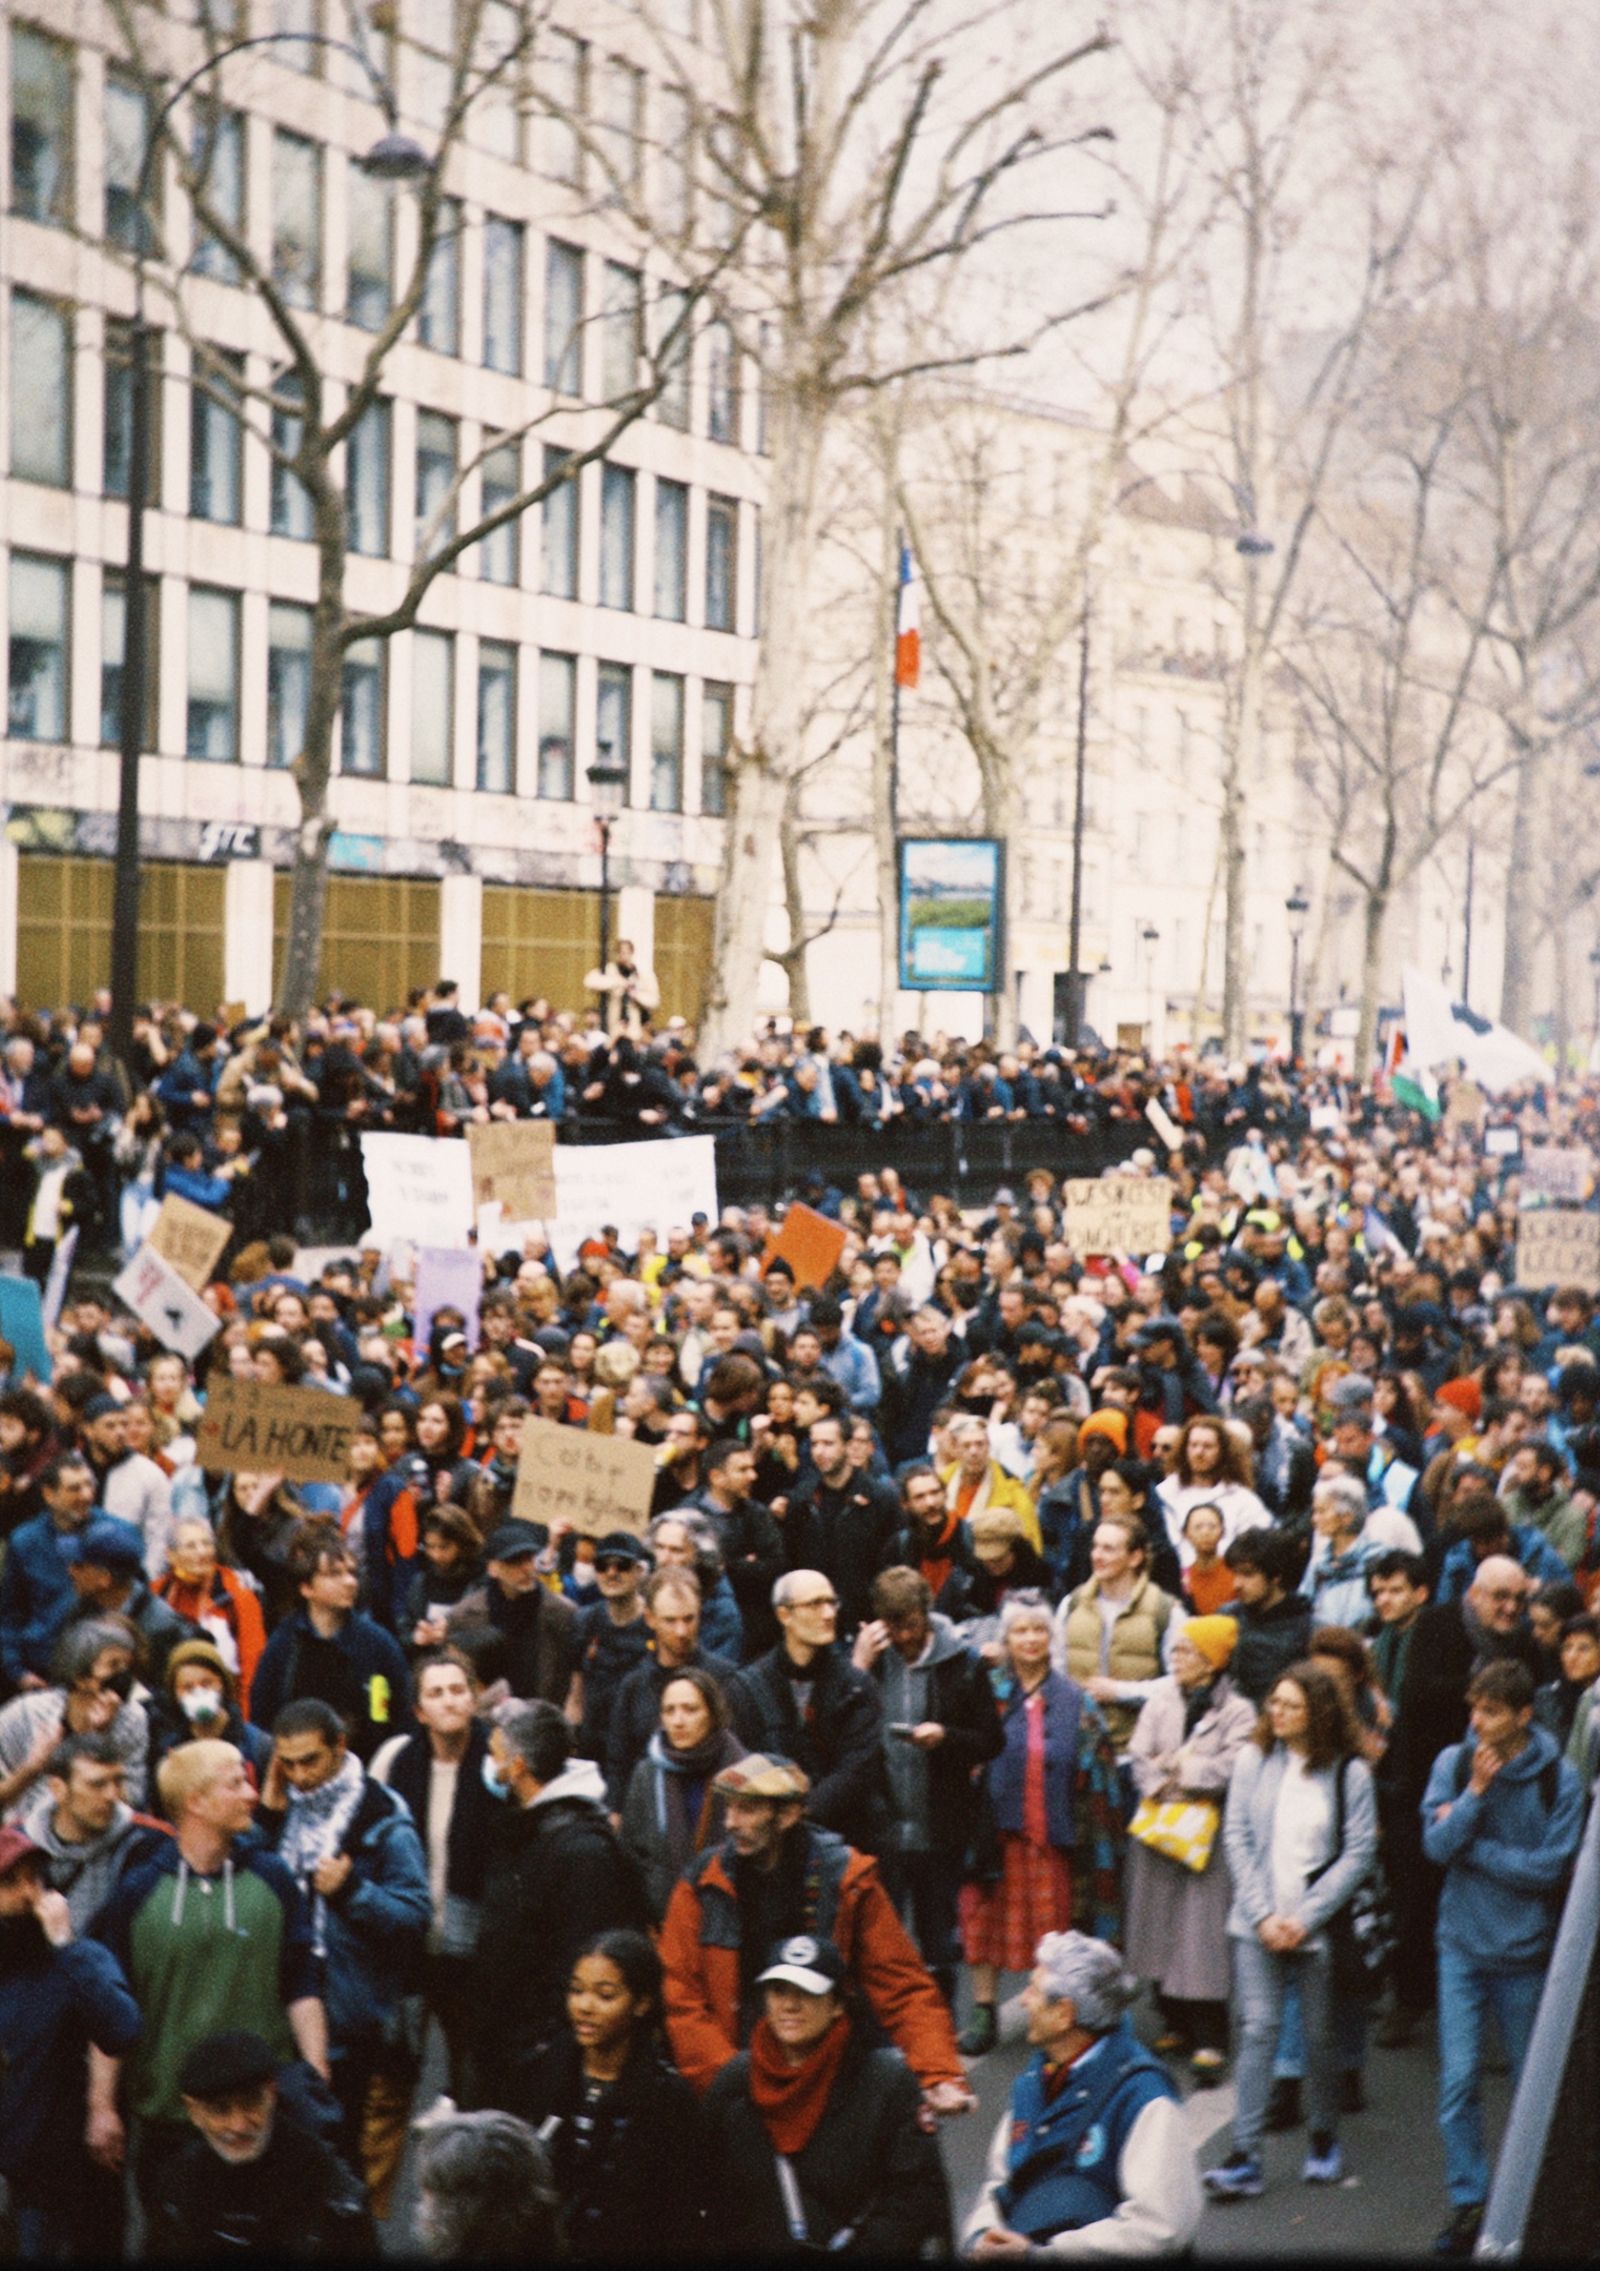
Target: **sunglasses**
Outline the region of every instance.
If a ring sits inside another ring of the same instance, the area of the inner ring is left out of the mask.
[[[598,1574],[620,1574],[625,1573],[634,1567],[635,1563],[631,1558],[609,1558],[595,1561],[595,1567]]]

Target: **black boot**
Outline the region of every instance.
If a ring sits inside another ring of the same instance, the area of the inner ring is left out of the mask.
[[[1303,2121],[1301,2082],[1295,2077],[1278,2077],[1273,2082],[1263,2125],[1269,2132],[1278,2133],[1294,2129]]]
[[[996,2010],[993,2004],[978,2003],[974,2005],[972,2018],[958,2040],[958,2048],[965,2057],[982,2057],[994,2049],[998,2034]]]

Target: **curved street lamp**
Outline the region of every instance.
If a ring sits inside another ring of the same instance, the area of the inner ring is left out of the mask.
[[[315,33],[273,32],[235,41],[210,55],[173,88],[149,122],[134,194],[135,311],[129,338],[129,460],[124,588],[124,638],[119,720],[119,776],[112,927],[110,1045],[113,1054],[126,1060],[131,1045],[138,976],[140,762],[145,714],[148,649],[143,563],[150,414],[149,330],[145,306],[147,251],[146,214],[155,163],[174,107],[222,63],[242,52],[294,42],[314,45],[353,57],[364,71],[388,129],[361,162],[365,170],[385,181],[416,181],[428,175],[433,164],[419,144],[401,133],[393,96],[369,56],[353,42]]]
[[[615,755],[613,744],[608,741],[599,743],[596,761],[586,769],[586,777],[591,789],[600,843],[600,968],[603,973],[610,959],[610,845],[614,821],[624,804],[628,781],[627,768]]]

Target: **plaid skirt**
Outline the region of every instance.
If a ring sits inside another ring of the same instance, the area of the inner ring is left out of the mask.
[[[1072,1928],[1072,1878],[1068,1854],[1054,1847],[1039,1847],[1017,1832],[1001,1832],[1001,1876],[993,1884],[966,1884],[960,1892],[959,1919],[965,1961],[1013,1972],[1032,1972],[1038,1942],[1047,1933]]]

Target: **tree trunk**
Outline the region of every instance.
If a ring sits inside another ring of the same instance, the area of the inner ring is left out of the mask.
[[[1375,1053],[1377,1025],[1382,983],[1382,961],[1390,895],[1388,885],[1381,885],[1368,890],[1365,896],[1363,924],[1363,951],[1360,1011],[1354,1063],[1356,1079],[1364,1081],[1370,1078]]]
[[[818,468],[828,413],[826,396],[801,378],[785,384],[781,364],[770,402],[771,482],[764,518],[763,585],[759,649],[748,733],[735,751],[732,804],[727,824],[703,1036],[704,1054],[711,1060],[744,1044],[755,1026],[772,868],[782,822],[786,785],[804,757],[806,690],[798,652],[811,616],[818,529]]]
[[[1021,896],[1017,854],[1018,824],[1016,766],[1008,750],[996,743],[979,753],[985,831],[1001,843],[1005,863],[1003,913],[996,950],[997,965],[990,1000],[987,1034],[997,1048],[1010,1050],[1016,1046],[1018,1015],[1012,968],[1013,903]]]
[[[1551,929],[1551,943],[1554,967],[1553,974],[1555,1023],[1556,1065],[1558,1078],[1566,1079],[1570,1070],[1572,1031],[1571,975],[1569,948],[1570,924],[1558,921]]]
[[[1229,1060],[1243,1058],[1248,1040],[1249,1006],[1249,970],[1246,936],[1248,873],[1245,837],[1246,781],[1254,776],[1261,725],[1262,681],[1265,663],[1259,621],[1259,562],[1251,556],[1244,561],[1245,588],[1243,634],[1235,730],[1225,745],[1221,842],[1224,896],[1223,1049]]]
[[[813,1022],[808,979],[805,915],[800,846],[798,839],[799,818],[797,784],[792,784],[785,798],[780,834],[780,856],[784,900],[788,929],[788,947],[778,959],[788,979],[789,1010],[798,1027]]]
[[[342,693],[343,647],[337,636],[337,604],[323,601],[314,616],[312,662],[305,745],[291,769],[299,797],[300,818],[291,873],[290,906],[275,1001],[279,1014],[302,1020],[315,1000],[320,967],[327,888],[326,849],[335,824],[327,808],[334,740]]]
[[[1504,945],[1498,1017],[1514,1032],[1525,1037],[1529,1029],[1537,939],[1534,899],[1526,881],[1534,871],[1536,824],[1533,802],[1537,783],[1537,759],[1534,751],[1524,740],[1514,776],[1512,832],[1507,865],[1508,886],[1504,906]]]

